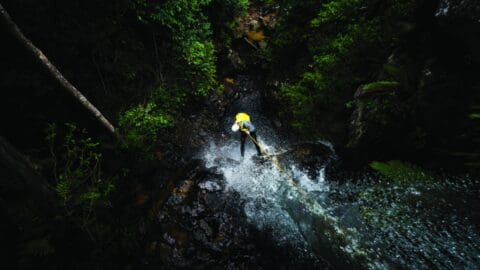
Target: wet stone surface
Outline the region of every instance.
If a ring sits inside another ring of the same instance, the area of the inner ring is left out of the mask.
[[[296,265],[302,265],[315,268],[323,268],[319,260],[315,261],[295,258],[295,254],[290,252],[288,247],[276,245],[269,235],[268,231],[261,232],[246,222],[243,203],[238,193],[227,189],[222,175],[215,172],[215,168],[211,169],[206,169],[200,161],[193,161],[197,164],[183,173],[183,178],[175,179],[175,187],[161,208],[155,208],[154,217],[146,230],[146,246],[148,257],[145,262],[147,266],[161,265],[166,268],[225,269],[269,269],[273,267],[280,269],[287,269]]]

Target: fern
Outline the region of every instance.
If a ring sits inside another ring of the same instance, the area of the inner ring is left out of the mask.
[[[62,175],[61,174],[60,178],[55,187],[55,190],[56,192],[62,199],[64,203],[68,202],[71,196],[71,194],[72,190],[70,181],[66,180],[66,178]]]
[[[44,257],[48,255],[53,254],[55,251],[54,247],[53,247],[48,238],[38,238],[40,239],[35,239],[28,241],[25,245],[22,250],[23,251],[23,255],[27,257],[29,256]]]

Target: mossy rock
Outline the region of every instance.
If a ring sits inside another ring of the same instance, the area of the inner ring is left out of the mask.
[[[383,69],[386,73],[392,76],[401,76],[404,72],[404,70],[403,69],[392,64],[384,64]]]
[[[376,82],[369,83],[367,84],[361,85],[355,94],[355,98],[362,98],[382,95],[396,91],[399,87],[400,85],[401,84],[395,81],[378,81]]]
[[[429,182],[434,180],[434,177],[429,173],[424,170],[420,167],[416,165],[410,163],[397,160],[391,160],[393,161],[384,162],[374,161],[370,163],[370,167],[382,175],[396,182],[409,182],[414,181]]]
[[[476,120],[480,119],[480,113],[473,113],[469,115],[469,118],[475,120]]]

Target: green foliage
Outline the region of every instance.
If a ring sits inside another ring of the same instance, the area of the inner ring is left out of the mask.
[[[227,22],[229,18],[231,21],[234,17],[242,15],[246,12],[249,6],[250,2],[249,0],[214,0],[213,2],[219,6],[215,6],[215,11],[219,13],[223,13],[226,19]]]
[[[48,238],[40,238],[38,239],[33,239],[27,242],[22,249],[22,256],[25,257],[31,257],[29,256],[38,257],[44,257],[54,253],[55,249]]]
[[[316,18],[311,21],[312,26],[317,27],[325,24],[332,23],[338,23],[349,19],[352,14],[352,10],[358,8],[362,2],[362,0],[340,0],[336,1],[330,1],[327,3],[323,4],[321,8],[319,13],[317,14]]]
[[[390,52],[386,49],[397,40],[398,31],[391,26],[398,20],[408,19],[415,7],[414,1],[401,1],[389,0],[383,5],[379,6],[371,1],[361,0],[299,1],[291,1],[285,0],[280,2],[280,13],[279,24],[271,36],[270,43],[272,48],[269,55],[273,56],[271,68],[274,72],[279,68],[290,71],[288,83],[282,85],[278,91],[284,113],[291,116],[289,120],[291,125],[302,130],[309,127],[319,127],[318,122],[323,112],[328,111],[330,115],[337,115],[337,120],[344,114],[345,104],[352,99],[353,94],[360,84],[370,79],[372,70],[377,71],[382,68],[381,64],[386,58]],[[396,83],[378,82],[365,86],[367,91],[380,87],[397,87]],[[377,108],[390,106],[393,99],[386,99],[387,105],[375,104]],[[306,133],[315,133],[315,128],[310,128]],[[312,83],[312,73],[316,79],[319,83]],[[388,67],[393,73],[399,70]],[[287,48],[296,48],[293,52]],[[380,103],[385,100],[375,102]]]
[[[386,73],[392,76],[398,77],[399,76],[403,73],[403,70],[401,68],[391,64],[384,64],[383,69]]]
[[[364,100],[357,100],[356,103],[358,107],[363,107],[363,121],[373,130],[378,133],[379,130],[388,130],[395,127],[395,123],[408,119],[411,115],[411,110],[408,104],[402,100],[396,91],[387,91],[378,97]],[[368,91],[373,91],[378,89],[372,88]],[[387,88],[386,90],[391,90]]]
[[[474,120],[480,119],[480,113],[473,113],[469,115],[470,120],[471,119],[475,119]]]
[[[58,195],[63,201],[64,205],[65,204],[71,199],[72,189],[70,181],[66,180],[64,176],[62,175],[60,175],[56,185],[54,188],[54,189]]]
[[[132,108],[122,113],[119,118],[119,125],[124,143],[124,147],[140,150],[145,152],[149,152],[157,141],[158,134],[161,129],[172,126],[172,120],[170,116],[157,108],[156,104],[152,100],[145,105],[140,105]]]
[[[285,84],[280,88],[279,93],[285,102],[291,110],[289,111],[290,115],[294,120],[291,122],[292,126],[298,129],[303,129],[307,128],[306,123],[311,123],[315,118],[315,114],[312,113],[316,106],[315,100],[320,100],[324,103],[328,103],[328,98],[324,95],[325,81],[320,73],[307,72],[303,74],[303,79],[295,84]]]
[[[373,91],[384,90],[395,89],[399,87],[400,83],[393,81],[378,81],[372,83],[366,84],[362,86],[362,90],[365,92]]]
[[[384,176],[397,182],[401,182],[422,181],[422,182],[433,181],[433,176],[431,175],[420,167],[406,162],[395,160],[386,162],[382,162],[374,161],[370,163],[370,167],[376,171]]]
[[[410,216],[412,212],[411,208],[418,204],[418,199],[419,190],[425,190],[426,193],[430,193],[432,188],[434,188],[436,184],[434,177],[431,173],[416,165],[407,162],[396,160],[385,162],[374,161],[370,163],[370,167],[384,177],[381,181],[359,193],[359,196],[364,203],[360,209],[362,219],[371,225],[383,227],[384,226],[404,226],[402,218]]]
[[[209,11],[209,15],[212,25],[215,41],[219,55],[224,55],[228,53],[234,37],[234,32],[238,26],[238,18],[246,13],[248,8],[250,4],[249,0],[213,0]]]
[[[392,4],[392,8],[388,9],[386,14],[384,15],[386,16],[401,17],[399,18],[407,19],[411,18],[413,16],[413,12],[412,11],[416,9],[419,4],[421,4],[421,1],[411,0],[393,0],[391,4]]]
[[[309,114],[312,109],[313,105],[309,97],[306,92],[307,89],[301,85],[297,84],[296,85],[290,84],[286,84],[280,88],[280,93],[285,103],[287,103],[291,109],[290,113],[290,117],[294,119],[302,119],[311,120],[311,115]],[[304,121],[292,121],[291,125],[296,128],[300,129],[304,128]]]
[[[149,2],[145,0],[135,0],[137,6],[140,20],[145,23],[150,24],[154,27],[162,27],[166,32],[165,38],[161,41],[165,43],[164,47],[169,51],[170,56],[169,63],[173,68],[170,72],[180,78],[174,83],[179,83],[186,88],[192,88],[194,94],[200,96],[205,96],[212,90],[216,88],[216,71],[215,60],[216,62],[215,50],[212,40],[212,32],[210,23],[207,17],[204,13],[204,9],[211,3],[211,0],[196,0],[192,1],[186,0],[169,0],[159,4]]]
[[[110,201],[109,197],[114,188],[114,179],[110,177],[106,177],[101,170],[102,157],[98,149],[99,143],[94,141],[87,133],[85,129],[81,129],[70,123],[59,129],[55,124],[50,124],[47,129],[46,140],[50,150],[51,155],[54,161],[53,175],[54,181],[53,188],[61,200],[60,206],[65,210],[66,215],[64,218],[69,219],[83,230],[91,235],[91,228],[96,222],[96,218],[92,213],[99,207],[110,207]],[[58,135],[63,133],[63,137]]]
[[[255,0],[251,2],[253,2],[253,3],[263,6],[268,6],[274,4],[275,4],[279,1],[277,0]]]
[[[184,108],[187,97],[187,93],[181,89],[173,87],[169,88],[163,86],[159,86],[152,90],[150,100],[154,103],[156,107],[161,107],[164,114],[169,115],[178,112],[178,108]]]

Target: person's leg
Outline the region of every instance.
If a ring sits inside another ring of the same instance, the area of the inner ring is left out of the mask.
[[[258,144],[258,138],[257,140],[256,132],[251,132],[250,134],[251,136],[257,143],[254,143],[255,146],[258,154],[260,157],[262,154],[261,150]]]
[[[245,142],[246,138],[246,134],[244,132],[240,132],[240,137],[241,145],[240,149],[242,158],[244,156]]]

